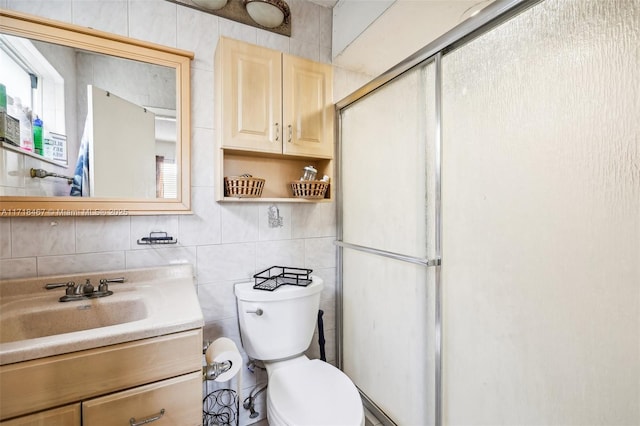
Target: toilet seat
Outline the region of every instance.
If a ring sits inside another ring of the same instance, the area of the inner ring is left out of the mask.
[[[289,366],[275,370],[269,378],[269,385],[267,389],[267,400],[270,424],[275,425],[316,426],[359,426],[364,424],[364,416],[362,404],[359,394],[355,386],[343,372],[329,364],[319,360],[311,360],[293,364]]]

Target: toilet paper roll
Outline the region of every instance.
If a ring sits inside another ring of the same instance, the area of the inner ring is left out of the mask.
[[[221,382],[230,380],[241,370],[242,362],[242,357],[235,344],[230,338],[220,337],[210,344],[206,351],[205,356],[207,363],[211,364],[215,362],[219,362],[231,361],[231,368],[217,377],[214,381]]]

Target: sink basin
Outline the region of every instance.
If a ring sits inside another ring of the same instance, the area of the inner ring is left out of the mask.
[[[153,337],[199,328],[205,325],[196,293],[192,265],[179,265],[144,269],[81,274],[0,281],[0,365],[8,364]],[[114,292],[110,296],[64,302],[59,302],[59,298],[64,294],[64,289],[44,290],[45,284],[73,281],[84,282],[87,278],[96,283],[102,278],[125,277],[127,282],[110,284],[108,289]]]
[[[19,300],[2,305],[2,312],[0,316],[0,343],[11,342],[110,326],[143,319],[147,317],[148,310],[142,297],[119,297],[115,296],[62,303],[52,303],[51,298],[36,297]]]

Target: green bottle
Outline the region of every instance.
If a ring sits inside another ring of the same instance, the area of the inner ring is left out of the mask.
[[[5,85],[0,83],[0,112],[7,112],[7,108],[6,87]]]
[[[33,122],[33,131],[34,151],[36,154],[43,155],[43,122],[36,114],[36,118]]]

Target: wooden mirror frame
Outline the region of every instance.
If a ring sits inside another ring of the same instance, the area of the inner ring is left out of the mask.
[[[177,178],[178,195],[176,199],[139,199],[57,196],[45,197],[23,196],[0,196],[0,217],[136,215],[175,214],[190,214],[190,63],[195,55],[191,52],[150,43],[92,29],[17,12],[0,9],[0,32],[3,33],[85,50],[97,53],[170,67],[176,69],[176,112],[177,142],[176,163],[181,168]]]

